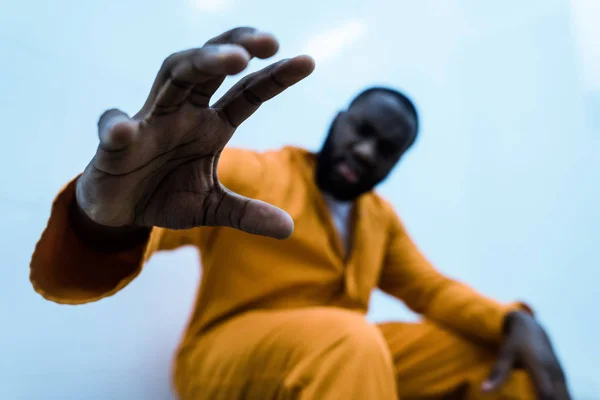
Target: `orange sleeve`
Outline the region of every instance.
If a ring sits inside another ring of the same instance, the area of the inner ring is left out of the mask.
[[[531,311],[527,305],[520,303],[504,305],[482,295],[466,285],[449,278],[437,271],[418,249],[406,231],[398,217],[394,215],[385,262],[380,279],[379,286],[382,290],[405,302],[410,309],[441,325],[466,335],[497,343],[502,340],[502,329],[504,318],[509,312],[518,310]]]
[[[171,250],[186,245],[199,246],[204,237],[204,228],[175,231],[156,227],[152,229],[147,241],[130,250],[118,252],[100,251],[89,247],[78,237],[70,221],[69,210],[75,200],[75,189],[77,177],[62,188],[53,202],[48,223],[35,247],[30,264],[30,280],[36,292],[48,300],[64,304],[81,304],[96,301],[114,294],[131,282],[141,271],[144,264],[154,252],[161,250]],[[262,173],[260,157],[258,153],[243,150],[227,149],[223,152],[219,165],[218,173],[224,183],[228,188],[246,196],[252,196]]]
[[[260,153],[255,151],[237,148],[228,148],[224,149],[219,160],[218,169],[218,175],[219,179],[224,186],[233,191],[247,197],[252,197],[256,196],[266,173],[267,169],[264,153]]]

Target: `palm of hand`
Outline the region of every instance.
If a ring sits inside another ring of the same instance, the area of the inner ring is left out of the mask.
[[[312,59],[305,57],[299,57],[274,64],[241,80],[211,107],[210,98],[228,74],[234,74],[244,69],[252,56],[269,57],[277,50],[277,42],[269,35],[259,34],[248,28],[238,28],[209,41],[203,48],[175,54],[165,60],[146,102],[140,111],[131,119],[119,110],[108,110],[99,120],[100,145],[95,156],[78,182],[77,197],[80,205],[95,222],[111,226],[140,225],[181,229],[205,225],[229,226],[249,232],[276,237],[287,237],[294,225],[286,213],[264,202],[245,198],[226,189],[218,180],[217,167],[220,154],[238,126],[263,103],[310,74],[313,68]]]

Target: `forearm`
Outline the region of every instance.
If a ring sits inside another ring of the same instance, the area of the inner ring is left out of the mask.
[[[429,270],[430,274],[422,274],[403,284],[390,285],[384,286],[387,292],[404,301],[409,308],[430,320],[459,333],[489,342],[499,342],[503,336],[503,326],[508,315],[512,312],[521,309],[520,303],[506,305],[498,302],[479,293],[468,286],[448,278]]]
[[[502,340],[513,321],[526,315],[522,312],[530,309],[524,304],[519,302],[503,304],[476,291],[470,287],[458,282],[450,281],[447,286],[434,297],[426,311],[429,318],[439,321],[453,329],[468,335],[475,336],[487,341],[498,342]]]

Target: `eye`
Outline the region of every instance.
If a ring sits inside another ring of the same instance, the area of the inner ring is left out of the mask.
[[[357,131],[360,136],[367,137],[371,137],[375,135],[376,131],[374,127],[370,124],[366,122],[361,122],[363,123],[359,123],[357,127]]]
[[[377,146],[378,152],[382,155],[388,157],[386,156],[391,156],[397,154],[400,150],[399,146],[395,143],[387,141],[380,141]]]

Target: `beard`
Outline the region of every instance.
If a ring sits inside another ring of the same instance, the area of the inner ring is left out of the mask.
[[[377,179],[370,179],[363,176],[355,183],[350,183],[344,180],[337,172],[337,167],[340,162],[344,160],[344,156],[336,156],[334,141],[334,135],[337,118],[330,127],[324,143],[320,151],[317,155],[317,160],[315,174],[316,183],[320,190],[327,193],[340,201],[351,201],[370,191],[381,181]]]

